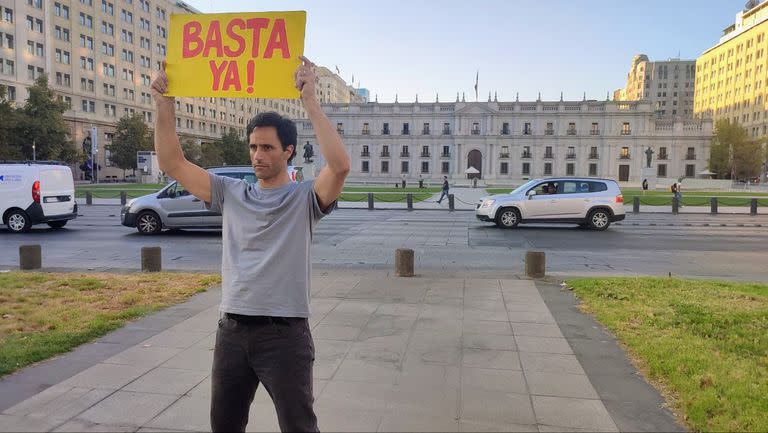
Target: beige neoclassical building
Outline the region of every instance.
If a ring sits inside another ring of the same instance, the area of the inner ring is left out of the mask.
[[[457,182],[467,182],[472,175],[465,174],[468,167],[475,167],[482,182],[486,184],[515,184],[530,178],[553,176],[588,176],[613,178],[621,182],[642,182],[642,170],[646,163],[645,150],[650,147],[654,152],[651,164],[661,183],[684,176],[693,177],[707,168],[712,129],[711,120],[661,119],[648,101],[572,101],[411,103],[324,104],[324,110],[342,135],[352,159],[350,181],[393,182],[402,179],[438,182],[444,175]],[[300,142],[314,144],[316,157],[321,159],[310,122],[299,121]]]

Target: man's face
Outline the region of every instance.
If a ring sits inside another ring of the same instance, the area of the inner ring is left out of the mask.
[[[250,158],[255,172],[259,179],[271,179],[279,176],[281,172],[286,172],[288,163],[293,151],[294,145],[289,145],[284,151],[278,137],[276,127],[256,127],[249,137]]]

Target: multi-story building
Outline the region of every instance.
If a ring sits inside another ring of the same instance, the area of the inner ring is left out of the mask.
[[[123,171],[111,167],[110,155],[103,147],[112,140],[118,119],[126,114],[141,113],[150,126],[154,125],[155,111],[150,90],[151,82],[166,55],[170,13],[199,13],[182,1],[160,0],[0,0],[0,84],[7,86],[10,99],[22,103],[27,97],[27,89],[40,74],[48,74],[50,85],[60,97],[71,104],[71,109],[63,115],[71,127],[73,141],[81,144],[92,128],[97,126],[99,151],[96,157],[103,168],[98,177],[122,176]],[[176,126],[181,138],[199,144],[212,141],[233,128],[243,135],[249,119],[261,111],[275,111],[296,119],[307,118],[301,100],[210,98],[176,98]],[[351,102],[348,96],[338,99],[335,94],[326,99],[330,102]],[[346,91],[346,84],[337,76]]]
[[[765,91],[765,87],[768,83],[768,72],[766,68],[768,21],[768,3],[752,0],[746,4],[745,9],[737,13],[735,23],[724,29],[718,44],[707,50],[697,59],[694,112],[697,118],[709,117],[716,121],[723,119],[728,119],[745,127],[752,137],[760,137],[768,135],[768,112],[766,108],[768,96]]]
[[[589,176],[614,178],[620,181],[640,183],[642,170],[646,163],[645,151],[649,146],[654,152],[652,164],[662,184],[667,177],[670,183],[681,176],[694,177],[706,168],[712,134],[712,121],[677,118],[659,118],[648,101],[619,102],[575,101],[499,102],[323,104],[324,110],[343,138],[352,159],[351,181],[392,182],[402,178],[438,181],[445,174],[455,182],[469,177],[465,172],[471,165],[480,172],[478,176],[488,184],[518,184],[525,179],[552,176]],[[303,120],[298,124],[300,142],[316,145],[312,123]],[[318,154],[318,167],[322,165],[322,156]]]
[[[319,66],[316,70],[319,80],[317,84],[317,93],[321,103],[361,103],[366,102],[363,96],[358,93],[358,90],[347,84],[338,74],[323,66]]]
[[[626,86],[614,92],[614,99],[625,101],[648,100],[659,116],[672,116],[693,117],[695,67],[696,60],[670,59],[666,61],[650,61],[644,53],[633,56],[632,65],[628,74]]]

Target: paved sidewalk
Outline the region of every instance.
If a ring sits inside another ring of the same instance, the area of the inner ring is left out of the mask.
[[[549,284],[517,279],[444,278],[394,278],[384,271],[345,272],[334,270],[314,271],[311,322],[316,349],[315,376],[316,410],[321,431],[681,431],[656,392],[637,376],[618,345],[593,322],[575,309],[572,297]],[[210,372],[217,319],[217,291],[211,291],[171,310],[172,315],[187,310],[191,316],[178,323],[162,312],[127,326],[131,330],[145,330],[164,321],[173,325],[108,358],[93,361],[92,366],[1,412],[0,431],[204,431],[209,429]],[[260,387],[252,407],[248,431],[272,431],[279,430],[270,397]],[[122,329],[100,340],[102,344],[136,338]],[[13,375],[0,383],[0,394],[10,391]],[[46,363],[21,372],[33,378],[35,369],[45,369]],[[56,362],[67,363],[68,354]],[[83,362],[82,356],[70,362]]]

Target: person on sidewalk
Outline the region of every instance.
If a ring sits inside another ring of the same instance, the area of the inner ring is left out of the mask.
[[[447,198],[449,193],[449,185],[447,177],[448,176],[444,176],[444,178],[442,186],[442,192],[440,197],[438,201],[436,201],[440,204],[443,198]]]
[[[213,357],[210,419],[212,432],[245,431],[250,407],[259,384],[263,385],[274,403],[281,431],[319,431],[313,407],[313,366],[315,351],[308,323],[310,294],[312,237],[317,223],[334,208],[350,168],[350,159],[340,137],[324,113],[315,93],[317,78],[314,64],[303,56],[293,78],[316,134],[316,139],[326,164],[314,181],[292,182],[286,169],[296,154],[297,130],[294,122],[274,112],[259,113],[247,126],[251,163],[258,179],[258,183],[211,174],[184,158],[175,127],[175,103],[173,98],[164,96],[168,88],[168,78],[163,68],[151,85],[157,108],[155,146],[160,167],[206,204],[206,208],[223,216],[222,241],[222,289],[221,312]]]

